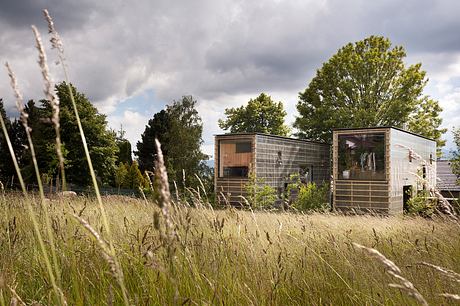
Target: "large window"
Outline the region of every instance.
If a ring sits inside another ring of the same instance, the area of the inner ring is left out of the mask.
[[[341,179],[364,180],[385,180],[385,135],[382,133],[371,133],[369,134],[360,134],[338,135],[338,178]]]
[[[244,178],[248,177],[250,165],[252,158],[252,144],[251,140],[219,140],[219,177],[238,178]]]

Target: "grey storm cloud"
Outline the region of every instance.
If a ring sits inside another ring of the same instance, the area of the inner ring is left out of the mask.
[[[455,39],[460,25],[460,19],[455,16],[460,4],[454,1],[441,3],[430,1],[346,1],[271,1],[257,2],[223,1],[186,1],[182,2],[158,1],[137,1],[129,4],[122,1],[2,1],[0,13],[0,24],[7,26],[11,45],[30,50],[30,40],[14,41],[13,31],[24,33],[30,24],[38,24],[45,31],[40,9],[48,7],[65,42],[73,70],[74,81],[96,101],[103,101],[111,96],[130,95],[143,87],[148,79],[157,75],[167,75],[172,83],[158,85],[160,97],[169,98],[182,94],[177,92],[178,88],[210,99],[219,92],[232,93],[244,93],[264,85],[267,90],[294,90],[306,85],[317,68],[345,43],[363,38],[372,34],[384,34],[398,44],[403,44],[411,53],[426,52],[459,52],[460,40]],[[15,57],[15,49],[2,49],[2,57]],[[138,70],[140,77],[125,72]]]
[[[402,45],[407,49],[409,63],[421,62],[428,73],[444,74],[460,59],[460,42],[458,35],[460,20],[456,15],[460,10],[460,2],[419,0],[397,1],[338,0],[292,1],[229,1],[198,0],[194,1],[156,1],[144,0],[129,2],[120,0],[108,1],[52,1],[38,0],[16,1],[0,0],[0,60],[9,60],[16,71],[26,97],[36,97],[41,94],[41,82],[38,71],[30,24],[37,24],[45,37],[46,25],[42,18],[41,9],[48,8],[64,41],[72,82],[103,110],[111,113],[122,100],[151,89],[159,100],[170,101],[188,93],[212,104],[214,110],[247,101],[232,101],[232,97],[255,96],[261,91],[287,93],[294,97],[307,86],[317,69],[344,44],[362,39],[370,35],[384,35],[396,45]],[[0,73],[0,96],[11,100],[6,73]],[[54,80],[61,80],[63,75],[53,66]],[[223,101],[230,101],[224,105],[215,105]],[[51,62],[53,53],[49,52]],[[460,86],[457,81],[454,87]]]

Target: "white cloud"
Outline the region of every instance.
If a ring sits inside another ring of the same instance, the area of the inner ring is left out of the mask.
[[[149,118],[136,111],[125,110],[121,116],[108,116],[108,122],[110,127],[115,130],[119,132],[121,126],[126,133],[125,138],[129,140],[132,146],[133,151],[136,150],[136,144],[141,138],[141,134],[142,134],[149,119]]]

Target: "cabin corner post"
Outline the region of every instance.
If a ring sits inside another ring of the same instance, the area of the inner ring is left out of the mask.
[[[218,204],[220,202],[219,199],[220,197],[218,191],[217,182],[217,178],[219,174],[219,168],[218,170],[219,164],[219,158],[220,158],[218,150],[219,143],[218,138],[217,136],[214,136],[214,190],[215,198]]]
[[[338,160],[338,136],[336,131],[333,131],[332,155],[332,209],[334,210],[338,209],[336,207],[336,191],[337,187],[338,169],[338,164],[337,166]]]

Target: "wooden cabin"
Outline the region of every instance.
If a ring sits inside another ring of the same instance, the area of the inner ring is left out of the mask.
[[[320,185],[324,182],[330,182],[330,145],[322,143],[285,137],[256,133],[239,133],[237,134],[224,134],[215,136],[215,191],[219,204],[241,205],[245,203],[243,199],[247,194],[245,189],[250,173],[252,173],[265,184],[275,188],[278,192],[278,196],[280,200],[292,174],[299,174],[302,180],[306,182],[314,182]]]
[[[337,210],[372,211],[389,214],[398,214],[403,212],[404,205],[410,197],[411,191],[436,185],[436,141],[395,127],[377,127],[375,128],[340,129],[333,130],[333,205]]]

